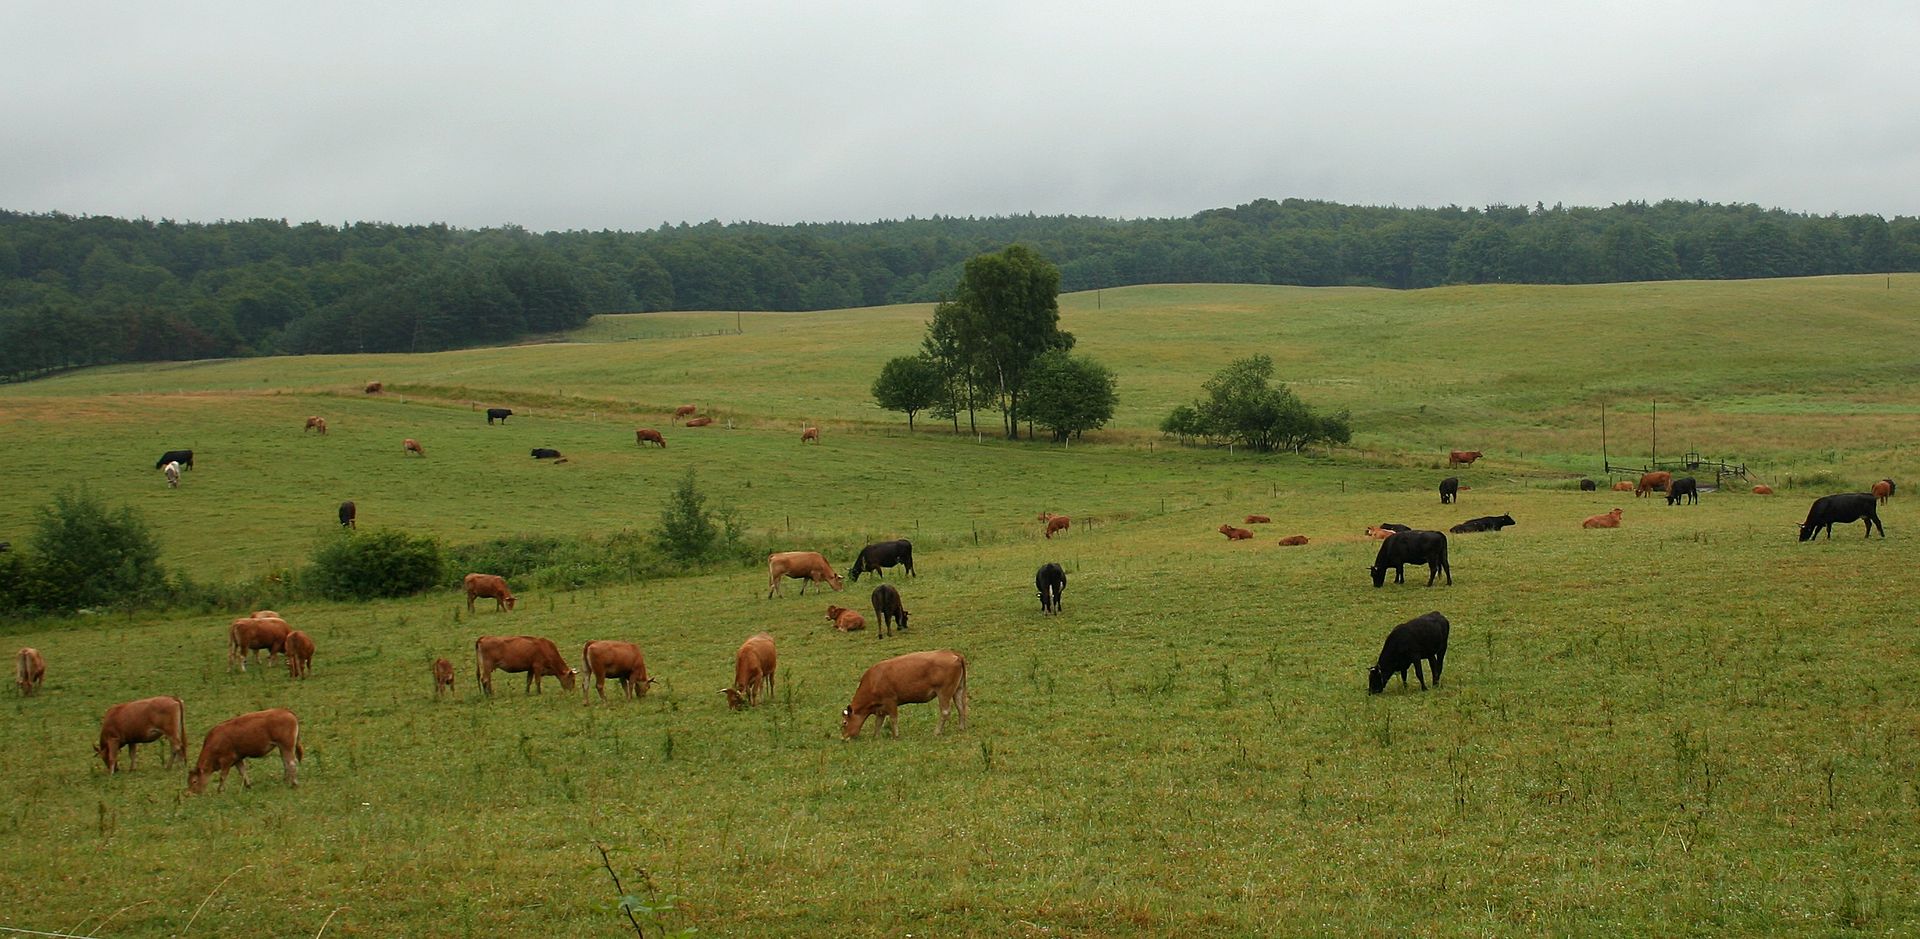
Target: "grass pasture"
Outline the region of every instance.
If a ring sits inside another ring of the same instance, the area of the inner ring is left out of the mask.
[[[84,617],[0,628],[48,657],[43,694],[0,701],[0,926],[87,935],[612,935],[624,927],[593,843],[606,844],[631,893],[642,867],[658,892],[682,898],[668,922],[715,935],[1909,935],[1920,929],[1920,711],[1910,495],[1883,509],[1889,537],[1796,544],[1791,529],[1811,496],[1914,475],[1917,279],[1742,283],[1379,292],[1226,287],[1144,288],[1062,299],[1080,348],[1117,368],[1125,410],[1117,428],[1069,449],[905,432],[864,397],[879,362],[914,345],[925,309],[744,316],[744,334],[691,336],[707,323],[599,321],[571,343],[407,357],[329,357],[92,370],[1,390],[0,538],[22,543],[32,508],[72,482],[140,507],[164,541],[166,563],[207,579],[249,578],[302,561],[344,497],[359,502],[362,525],[431,532],[455,543],[517,532],[593,533],[652,526],[664,490],[689,467],[756,532],[808,547],[913,537],[919,578],[897,578],[915,626],[893,640],[827,629],[828,600],[865,609],[869,578],[836,595],[765,599],[764,571],[732,570],[616,588],[524,589],[516,613],[467,612],[451,592],[365,605],[305,603],[279,609],[319,644],[312,679],[225,671],[225,613]],[[255,760],[253,788],[192,797],[146,746],[137,771],[109,778],[88,751],[107,705],[159,692],[184,698],[192,751],[216,719],[272,705],[299,713],[307,754],[297,792]],[[1328,457],[1258,457],[1167,445],[1150,427],[1228,358],[1267,350],[1310,402],[1353,409],[1359,447]],[[1783,494],[1707,493],[1696,507],[1571,489],[1568,472],[1592,469],[1588,405],[1658,393],[1662,441],[1751,460]],[[477,634],[546,634],[573,660],[588,638],[639,642],[659,683],[644,701],[597,703],[497,675],[491,702],[477,696],[469,663]],[[837,740],[838,716],[865,666],[888,654],[944,646],[969,656],[972,726],[934,738],[932,705],[903,709],[900,739]],[[1370,522],[1436,527],[1505,510],[1520,522],[1504,533],[1452,536],[1454,586],[1369,585]],[[1366,696],[1364,672],[1390,626],[1432,608],[1454,621],[1442,686]],[[719,698],[738,641],[762,629],[777,636],[782,674],[773,705],[731,714]],[[1488,450],[1457,506],[1438,505],[1434,456],[1452,446]],[[1064,615],[1040,617],[1031,573],[1047,559],[1069,568]],[[709,405],[736,428],[670,429],[658,412],[683,400]],[[200,466],[168,492],[150,462],[173,446],[193,446]],[[1256,511],[1275,517],[1254,542],[1227,543],[1213,528]],[[433,702],[426,664],[454,660],[460,699]],[[1044,541],[1032,516],[1045,508],[1075,515],[1072,531]],[[1579,520],[1620,504],[1622,530],[1581,531]],[[1880,338],[1842,350],[1813,340],[1869,329]],[[633,426],[665,430],[668,450],[635,448]],[[524,411],[489,428],[469,400]],[[803,421],[829,428],[820,447],[797,443]],[[326,440],[299,431],[310,412],[334,425]],[[569,453],[565,466],[534,463],[533,445]],[[426,460],[400,455],[406,435],[426,445]]]

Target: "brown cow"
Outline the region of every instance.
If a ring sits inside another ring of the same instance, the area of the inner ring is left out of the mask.
[[[864,618],[856,611],[835,605],[829,605],[826,612],[826,617],[833,625],[835,629],[844,632],[863,630],[866,625]]]
[[[777,659],[774,639],[764,632],[748,638],[736,651],[736,674],[732,685],[720,691],[728,698],[729,706],[734,709],[757,704],[763,690],[770,697],[773,691]]]
[[[1773,491],[1770,487],[1764,484],[1754,485],[1752,490],[1753,494],[1760,495],[1772,495]]]
[[[843,712],[843,740],[857,736],[867,718],[877,714],[883,727],[890,727],[892,736],[898,737],[898,705],[924,703],[938,698],[940,712],[935,735],[942,733],[950,705],[957,710],[960,728],[965,730],[967,705],[966,660],[960,653],[948,649],[905,654],[879,662],[867,670],[860,681],[851,704]]]
[[[463,579],[469,612],[473,614],[475,599],[483,597],[496,599],[496,612],[503,610],[512,611],[517,600],[511,593],[502,577],[496,575],[476,573],[470,573]]]
[[[688,404],[676,407],[673,413],[673,417],[677,419],[681,417],[695,414],[698,411],[696,406]]]
[[[173,696],[157,696],[115,705],[108,709],[103,719],[96,751],[111,774],[117,772],[118,752],[124,746],[128,751],[128,771],[134,770],[137,745],[166,739],[172,746],[163,761],[163,767],[170,766],[176,759],[184,763],[188,755],[184,733],[184,708],[180,699]]]
[[[1299,546],[1308,544],[1309,540],[1307,536],[1301,535],[1294,535],[1279,539],[1278,544],[1282,546]]]
[[[1070,528],[1070,517],[1065,515],[1057,515],[1050,513],[1041,513],[1037,519],[1046,523],[1044,534],[1049,540],[1055,532],[1067,530]]]
[[[1873,483],[1870,488],[1870,492],[1880,504],[1885,504],[1893,493],[1893,482],[1889,479],[1883,479]]]
[[[609,677],[620,682],[623,698],[643,698],[654,680],[648,676],[643,655],[639,647],[633,643],[614,640],[600,640],[586,642],[583,647],[583,667],[580,673],[593,679],[601,701],[605,702],[604,683]],[[589,700],[584,679],[581,684],[584,704]]]
[[[768,560],[770,586],[768,595],[769,599],[777,592],[784,594],[781,585],[783,578],[805,579],[801,590],[802,596],[809,584],[827,582],[836,592],[845,588],[843,578],[833,571],[829,562],[820,553],[811,551],[791,551],[770,553]]]
[[[1244,520],[1243,524],[1264,524],[1271,523],[1271,518],[1265,515],[1247,515]]]
[[[696,417],[685,422],[684,426],[689,427],[702,427],[707,426],[713,423],[712,417]]]
[[[253,618],[286,619],[283,616],[275,611],[267,610],[257,610],[248,615]]]
[[[289,709],[277,708],[239,715],[214,726],[204,740],[196,766],[188,775],[188,792],[202,793],[208,775],[217,769],[220,775],[218,791],[223,791],[228,769],[237,768],[244,787],[251,787],[244,761],[250,758],[264,757],[275,748],[279,749],[284,768],[284,777],[289,786],[298,788],[296,765],[305,755],[300,741],[298,719]]]
[[[803,430],[801,438],[803,444],[809,441],[819,444],[819,431],[818,427],[808,427]]]
[[[285,642],[285,647],[290,677],[304,679],[310,672],[315,647],[311,638],[302,631],[295,630],[288,633]]]
[[[648,428],[640,428],[635,430],[636,440],[636,445],[644,445],[648,443],[654,443],[663,448],[667,447],[659,430]]]
[[[1246,529],[1234,527],[1228,524],[1222,524],[1217,530],[1228,538],[1228,540],[1247,540],[1253,538],[1253,533]]]
[[[378,381],[374,381],[366,384],[364,389],[364,393],[369,394],[375,394],[383,391],[383,383]]]
[[[457,695],[454,685],[454,675],[452,663],[447,659],[443,657],[435,660],[431,667],[434,680],[434,694],[437,700],[443,693],[451,693]]]
[[[497,669],[511,673],[527,673],[526,692],[541,693],[541,678],[549,674],[558,677],[563,689],[570,692],[574,687],[576,671],[566,665],[554,643],[547,638],[526,636],[504,637],[483,636],[477,639],[475,645],[477,682],[489,698],[492,694],[491,674]]]
[[[1449,458],[1449,468],[1465,465],[1469,466],[1484,454],[1479,451],[1451,451]]]
[[[418,441],[412,438],[405,438],[403,441],[403,456],[407,453],[415,453],[425,458],[424,450],[418,442]]]
[[[1584,520],[1583,527],[1588,529],[1611,528],[1619,528],[1623,510],[1617,507],[1607,514],[1591,516]]]
[[[23,647],[16,654],[15,682],[23,696],[31,696],[44,681],[45,663],[40,653],[32,647]]]
[[[1666,492],[1671,482],[1672,477],[1670,472],[1664,471],[1656,471],[1643,474],[1635,487],[1636,499],[1651,491]]]
[[[317,416],[311,416],[306,419],[306,423],[303,432],[310,430],[318,430],[321,435],[327,435],[327,423],[324,418]]]
[[[1622,480],[1613,484],[1612,491],[1623,492],[1627,492],[1634,491],[1635,485],[1632,481]]]
[[[1383,540],[1396,534],[1396,530],[1380,526],[1368,526],[1364,533],[1370,538],[1378,540]]]
[[[245,671],[249,658],[256,658],[258,651],[264,650],[269,653],[268,666],[276,664],[278,657],[286,653],[287,636],[293,631],[285,621],[276,617],[259,616],[234,619],[229,627],[229,671],[237,665],[240,671]]]

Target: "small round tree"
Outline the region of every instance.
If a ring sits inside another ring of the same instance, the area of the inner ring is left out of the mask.
[[[882,409],[906,412],[911,433],[916,412],[930,408],[940,403],[945,393],[946,379],[939,365],[925,355],[897,357],[887,362],[872,387],[873,397]]]

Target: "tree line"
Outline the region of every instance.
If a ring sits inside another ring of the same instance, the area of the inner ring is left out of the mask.
[[[1405,208],[1262,199],[1181,218],[1124,220],[1081,216],[934,217],[859,223],[679,223],[642,231],[530,232],[514,226],[469,230],[440,225],[329,224],[265,219],[203,223],[0,211],[0,377],[17,378],[77,365],[256,354],[423,351],[496,343],[573,328],[595,312],[679,310],[804,310],[952,299],[970,258],[1019,243],[1057,263],[1060,290],[1072,291],[1136,284],[1201,282],[1418,288],[1457,283],[1583,283],[1675,279],[1723,279],[1920,270],[1920,218],[1867,215],[1812,215],[1750,205],[1676,201],[1632,202],[1601,208],[1522,206]]]

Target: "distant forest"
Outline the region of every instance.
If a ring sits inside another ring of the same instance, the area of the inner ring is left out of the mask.
[[[1590,208],[1492,206],[1484,209],[1366,207],[1315,201],[1263,199],[1178,219],[1119,220],[1079,216],[947,217],[866,223],[661,225],[657,230],[533,232],[514,227],[467,230],[440,225],[290,223],[266,219],[196,223],[0,212],[0,378],[17,379],[89,364],[281,353],[414,352],[499,343],[568,330],[598,312],[684,310],[806,310],[939,300],[955,286],[966,259],[1017,242],[1059,266],[1063,291],[1153,283],[1363,285],[1402,289],[1477,283],[1584,283],[1684,279],[1728,279],[1920,270],[1920,218],[1802,214],[1748,205],[1669,201]]]

